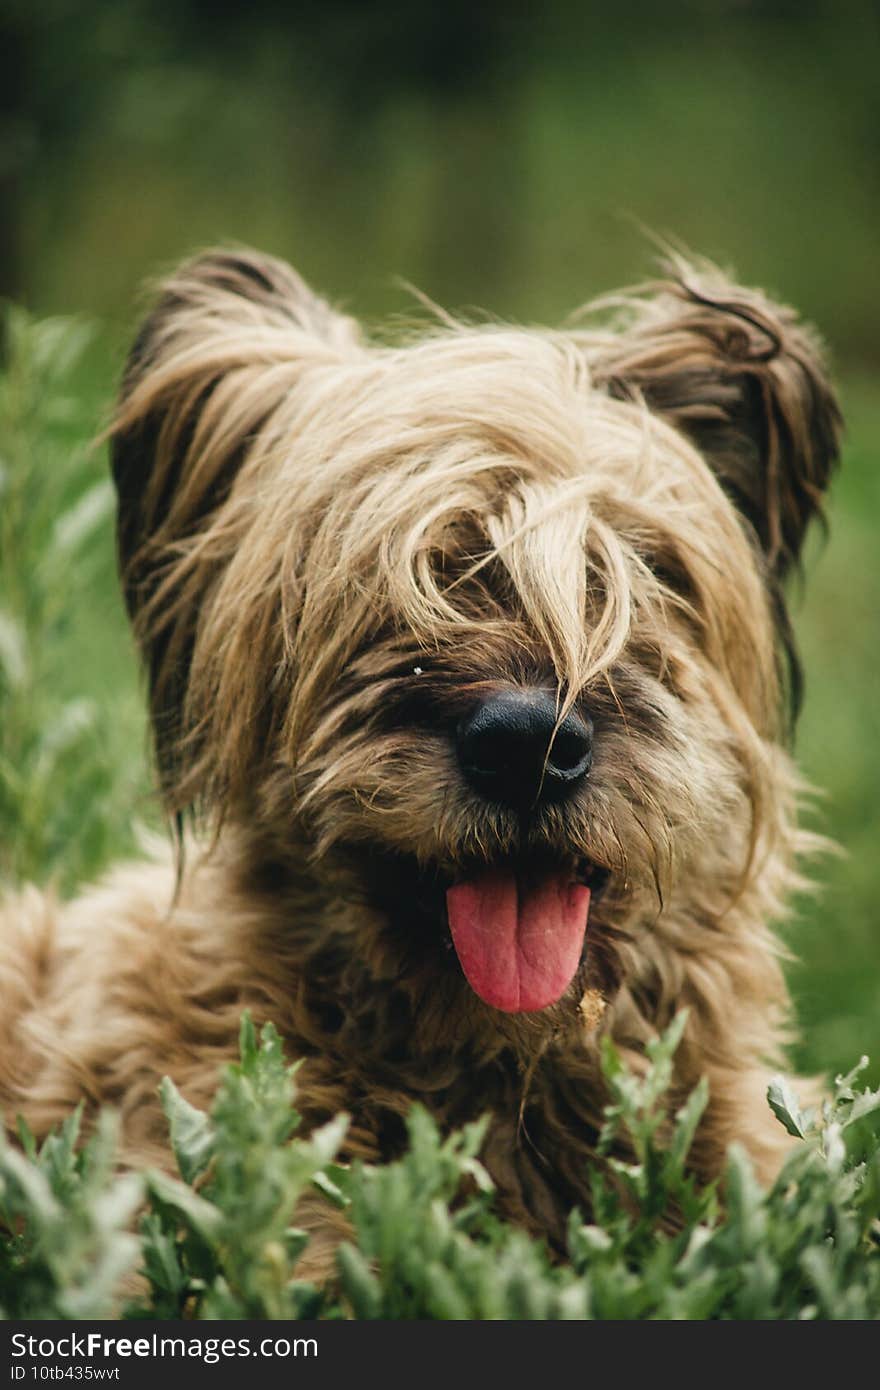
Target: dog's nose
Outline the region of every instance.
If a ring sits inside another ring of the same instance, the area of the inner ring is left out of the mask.
[[[457,733],[458,756],[463,771],[471,786],[485,797],[518,809],[566,797],[588,774],[592,761],[592,725],[588,718],[571,709],[557,730],[557,706],[551,693],[541,690],[510,690],[491,697],[462,720]]]

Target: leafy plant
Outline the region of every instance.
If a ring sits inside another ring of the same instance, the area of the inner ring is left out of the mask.
[[[149,1298],[129,1311],[152,1317],[179,1317],[185,1312],[207,1318],[300,1318],[317,1312],[321,1301],[317,1288],[295,1277],[295,1266],[308,1238],[293,1222],[297,1202],[309,1186],[317,1182],[328,1195],[337,1191],[323,1170],[333,1159],[346,1131],[347,1118],[341,1115],[305,1139],[291,1139],[300,1121],[293,1105],[295,1067],[286,1067],[278,1034],[270,1024],[264,1028],[259,1048],[251,1021],[245,1015],[240,1034],[241,1063],[226,1069],[210,1117],[190,1106],[166,1077],[161,1090],[180,1181],[152,1171],[145,1180],[151,1206],[141,1225],[144,1270],[150,1286]]]
[[[836,1083],[834,1095],[817,1112],[804,1112],[781,1078],[770,1087],[770,1105],[799,1142],[772,1188],[762,1190],[742,1149],[733,1148],[721,1184],[700,1188],[686,1169],[687,1151],[706,1097],[700,1086],[669,1124],[664,1106],[683,1017],[653,1046],[645,1076],[632,1076],[609,1045],[603,1062],[610,1093],[594,1182],[592,1220],[571,1213],[567,1262],[552,1261],[544,1244],[497,1219],[491,1180],[478,1159],[485,1121],[443,1138],[425,1109],[412,1108],[407,1153],[393,1164],[344,1166],[335,1161],[348,1123],[343,1115],[302,1139],[294,1102],[296,1066],[287,1067],[275,1028],[265,1027],[260,1042],[246,1016],[240,1038],[241,1062],[225,1070],[210,1115],[190,1106],[167,1079],[162,1088],[178,1179],[158,1172],[113,1175],[113,1120],[104,1116],[91,1140],[79,1148],[79,1111],[38,1150],[22,1127],[22,1152],[4,1140],[0,1154],[0,1311],[7,1317],[296,1318],[306,1317],[511,1319],[847,1319],[880,1317],[880,1145],[875,1131],[880,1093],[855,1086],[865,1060]],[[338,1250],[336,1275],[323,1290],[296,1274],[308,1237],[296,1224],[296,1209],[304,1195],[344,1210],[352,1235]],[[124,1293],[140,1259],[141,1292],[126,1304]],[[625,1162],[614,1157],[615,1143],[625,1134],[633,1157]],[[138,1239],[130,1230],[137,1206],[142,1210]]]
[[[0,1237],[0,1315],[30,1318],[94,1319],[107,1316],[121,1281],[137,1260],[139,1244],[130,1227],[144,1194],[143,1180],[138,1174],[114,1174],[116,1128],[112,1114],[103,1115],[91,1140],[78,1149],[82,1109],[75,1110],[56,1134],[51,1134],[38,1151],[26,1127],[20,1125],[21,1151],[11,1145],[0,1126],[0,1228],[8,1232]]]

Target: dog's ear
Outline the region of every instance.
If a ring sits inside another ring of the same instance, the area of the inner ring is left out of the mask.
[[[822,499],[838,455],[841,418],[817,339],[790,309],[775,304],[759,292],[736,287],[711,267],[697,267],[678,259],[670,264],[670,278],[622,300],[622,332],[604,337],[591,355],[594,380],[612,395],[624,398],[638,396],[692,440],[757,536],[772,580],[782,580],[798,560],[808,523],[822,508]]]
[[[360,352],[357,326],[313,294],[289,266],[273,258],[238,250],[206,252],[186,263],[161,285],[156,304],[141,328],[128,359],[111,432],[111,461],[118,497],[117,528],[118,554],[126,601],[148,668],[157,759],[163,788],[172,799],[178,778],[184,702],[200,605],[224,561],[215,545],[188,568],[179,564],[180,556],[193,548],[232,493],[254,440],[311,367],[349,357]]]

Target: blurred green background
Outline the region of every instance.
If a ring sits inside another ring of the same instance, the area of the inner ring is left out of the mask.
[[[402,3],[146,0],[0,0],[0,293],[39,317],[76,314],[96,325],[88,344],[63,324],[36,328],[17,316],[8,330],[2,411],[0,665],[3,731],[0,872],[56,877],[65,890],[131,845],[131,818],[148,819],[141,695],[115,582],[105,459],[83,447],[106,413],[144,280],[199,245],[234,238],[289,257],[316,286],[370,320],[411,311],[403,279],[450,308],[479,306],[515,320],[554,322],[585,299],[650,273],[653,253],[644,229],[675,238],[791,302],[818,324],[829,345],[849,425],[844,465],[829,502],[830,538],[812,540],[803,592],[792,595],[808,680],[797,750],[808,779],[828,792],[810,821],[846,851],[819,865],[820,895],[802,902],[786,932],[797,960],[790,969],[803,1035],[799,1065],[839,1071],[867,1050],[880,1074],[880,925],[878,921],[878,704],[880,441],[880,18],[875,3],[694,0],[682,3]]]

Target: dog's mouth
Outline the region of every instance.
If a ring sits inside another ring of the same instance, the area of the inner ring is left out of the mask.
[[[546,858],[469,864],[452,873],[418,866],[414,860],[383,855],[371,861],[369,896],[389,917],[411,950],[429,941],[448,944],[473,992],[489,1006],[507,1013],[538,1012],[558,1002],[568,990],[585,960],[590,909],[608,884],[609,870],[586,860],[564,863]]]
[[[569,987],[579,967],[584,951],[592,888],[563,871],[527,870],[505,866],[487,867],[454,883],[446,892],[447,920],[458,959],[470,987],[486,1003],[507,1013],[536,1012],[557,1002]]]

